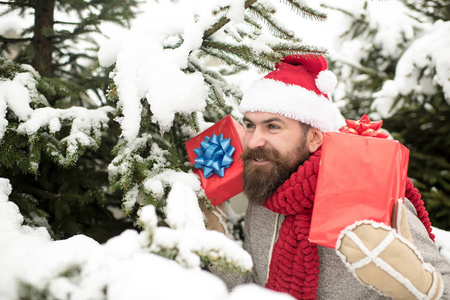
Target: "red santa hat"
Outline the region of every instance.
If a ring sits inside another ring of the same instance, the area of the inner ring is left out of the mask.
[[[267,112],[280,114],[288,118],[296,120],[316,128],[324,132],[333,131],[337,114],[337,110],[331,102],[328,95],[333,91],[337,82],[336,76],[331,71],[327,70],[327,62],[324,56],[318,55],[293,55],[285,57],[280,63],[275,65],[275,70],[266,75],[265,77],[252,83],[244,95],[239,107],[240,112],[244,114],[247,112]]]

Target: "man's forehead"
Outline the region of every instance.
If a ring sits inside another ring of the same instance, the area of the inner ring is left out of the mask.
[[[244,116],[244,121],[259,122],[267,122],[274,121],[285,122],[294,121],[282,115],[274,113],[264,112],[246,112]]]

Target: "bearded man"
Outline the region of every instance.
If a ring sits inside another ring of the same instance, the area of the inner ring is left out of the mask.
[[[212,270],[222,278],[230,289],[237,285],[252,282],[276,291],[288,293],[298,299],[441,299],[450,299],[450,264],[442,256],[434,243],[429,220],[417,191],[408,179],[406,191],[402,225],[387,229],[393,236],[387,249],[381,253],[365,253],[369,256],[382,256],[389,265],[384,269],[373,263],[364,272],[350,271],[351,261],[360,254],[353,242],[343,239],[342,247],[337,250],[310,243],[308,239],[324,132],[334,131],[336,110],[328,98],[336,83],[335,77],[327,68],[326,58],[319,56],[295,55],[286,57],[276,66],[274,71],[252,84],[246,92],[240,105],[246,130],[244,140],[244,152],[241,157],[244,162],[243,182],[245,194],[249,201],[244,222],[245,239],[244,247],[252,256],[254,264],[251,276],[243,277]],[[384,235],[380,228],[362,227],[354,230],[356,235],[360,235],[377,248],[379,234]],[[205,212],[210,228],[225,232],[215,214]],[[403,270],[414,265],[413,271]],[[405,230],[400,234],[400,226]]]

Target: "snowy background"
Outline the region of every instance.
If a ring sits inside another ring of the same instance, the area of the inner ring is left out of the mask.
[[[19,299],[18,288],[24,293],[49,293],[55,299],[175,299],[184,298],[209,299],[293,299],[288,296],[272,292],[253,285],[241,286],[229,294],[221,280],[209,273],[201,270],[198,253],[208,253],[211,260],[223,260],[240,267],[243,271],[251,269],[251,259],[240,247],[219,233],[206,231],[194,191],[200,189],[198,181],[193,174],[165,173],[164,180],[172,180],[173,188],[167,201],[167,222],[171,228],[157,228],[155,210],[149,205],[139,212],[144,231],[128,230],[102,244],[82,235],[54,242],[44,227],[34,228],[22,225],[23,219],[16,205],[8,201],[11,185],[7,179],[0,179],[0,299]],[[140,142],[138,135],[141,98],[151,99],[154,117],[164,130],[170,127],[176,111],[189,112],[203,110],[207,93],[201,76],[180,71],[185,66],[189,53],[199,47],[203,32],[216,20],[209,17],[209,11],[219,1],[182,1],[176,5],[168,1],[145,4],[145,13],[135,21],[131,30],[108,29],[113,38],[105,41],[99,53],[99,62],[105,66],[116,63],[115,81],[118,87],[123,117],[120,121],[123,135],[131,144]],[[30,109],[30,90],[35,90],[33,78],[25,73],[12,81],[0,83],[0,114],[4,117],[8,106],[23,122],[19,129],[30,135],[43,126],[49,126],[51,131],[58,132],[64,119],[75,120],[67,143],[91,145],[94,141],[88,137],[107,121],[108,107],[93,111],[77,108],[66,110]],[[378,113],[384,117],[397,93],[404,93],[417,88],[418,75],[411,66],[425,64],[432,57],[434,66],[441,66],[436,77],[450,99],[450,85],[447,78],[450,61],[444,51],[449,49],[449,24],[443,21],[421,26],[427,33],[417,40],[399,63],[396,79],[385,84],[376,103]],[[329,11],[329,21],[320,23],[295,18],[280,6],[283,23],[296,22],[295,28],[306,43],[329,48],[330,55],[349,61],[359,56],[362,45],[355,42],[343,45],[337,38],[348,25],[349,20],[336,12]],[[404,8],[396,1],[372,1],[370,5],[372,27],[379,29],[375,39],[387,52],[395,50],[399,34],[413,34],[412,28],[417,25],[412,18],[402,18]],[[445,257],[450,260],[450,233],[434,228],[436,243]],[[184,32],[185,44],[169,54],[156,45],[174,43],[171,38],[175,32]],[[244,89],[252,80],[263,76],[251,70],[228,79]],[[243,19],[243,1],[232,0],[229,18],[238,25]],[[145,183],[148,188],[157,192],[163,187],[157,177]],[[179,251],[174,262],[154,253],[174,250]],[[363,1],[345,1],[345,9],[359,10]],[[5,19],[0,22],[0,30],[13,26],[24,26]],[[433,86],[430,82],[420,82],[420,88],[432,91]],[[0,139],[7,125],[0,119]],[[263,50],[265,41],[250,41]],[[200,22],[193,22],[192,13],[203,17]],[[436,43],[436,48],[423,47],[431,42]],[[179,85],[177,89],[172,88],[174,80]],[[387,18],[385,14],[393,14],[395,18]],[[320,1],[331,5],[334,1]],[[335,100],[339,106],[339,94]],[[209,124],[201,124],[206,128]]]

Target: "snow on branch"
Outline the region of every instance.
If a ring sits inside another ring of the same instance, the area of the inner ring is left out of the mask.
[[[189,185],[177,181],[172,187],[167,200],[167,204],[165,208],[166,214],[166,223],[171,227],[155,227],[156,213],[154,207],[149,205],[142,208],[140,213],[143,226],[149,237],[149,250],[154,253],[173,259],[188,268],[193,268],[200,269],[201,265],[201,259],[206,260],[211,263],[218,264],[227,269],[236,270],[241,273],[250,272],[252,267],[252,260],[249,254],[245,251],[235,242],[219,232],[206,230],[204,225],[203,216],[198,204],[198,198]]]
[[[258,6],[258,11],[265,16],[265,20],[271,20],[263,27],[257,23],[262,20],[252,21],[250,12],[257,1],[218,0],[176,1],[149,1],[142,15],[136,21],[130,30],[114,37],[104,43],[99,52],[99,61],[102,66],[115,65],[113,80],[117,90],[119,107],[124,115],[121,121],[122,135],[124,139],[131,141],[139,136],[143,108],[142,101],[148,101],[152,114],[152,122],[158,125],[162,132],[166,132],[170,129],[177,113],[186,116],[196,112],[203,112],[211,102],[222,97],[208,96],[216,94],[208,90],[221,90],[210,84],[201,68],[191,68],[203,58],[215,57],[242,70],[254,66],[267,70],[289,50],[294,51],[298,50],[324,52],[319,49],[300,48],[300,42],[272,16],[274,10],[267,4]],[[272,48],[288,40],[293,42],[289,49],[279,51]],[[281,37],[274,35],[265,29],[274,27]]]
[[[450,57],[447,52],[450,47],[450,38],[448,34],[450,30],[450,22],[438,21],[426,32],[419,38],[415,40],[403,54],[398,62],[394,79],[386,81],[383,85],[381,90],[375,94],[376,98],[371,107],[375,109],[385,118],[392,116],[401,107],[408,104],[401,101],[397,103],[395,101],[399,96],[420,95],[417,99],[422,99],[437,94],[442,90],[446,102],[450,105],[450,82],[449,78],[450,70]]]
[[[8,179],[0,178],[0,255],[0,294],[7,299],[18,299],[27,295],[33,298],[39,295],[46,299],[101,299],[116,300],[137,299],[180,299],[184,298],[238,300],[247,298],[256,293],[261,295],[260,299],[290,299],[283,296],[256,286],[241,287],[239,293],[228,293],[225,284],[217,277],[192,265],[193,268],[184,268],[175,262],[149,252],[157,246],[173,243],[178,245],[178,256],[187,263],[194,263],[193,255],[201,255],[211,247],[209,243],[216,243],[223,248],[217,255],[226,258],[231,255],[237,257],[234,252],[239,252],[242,262],[234,259],[230,262],[248,269],[251,258],[241,254],[245,252],[224,236],[201,228],[201,212],[194,213],[196,207],[189,199],[192,195],[185,199],[181,196],[187,189],[182,186],[175,187],[170,200],[175,205],[184,201],[181,205],[196,216],[184,215],[184,223],[176,226],[184,226],[184,230],[197,233],[198,239],[193,235],[183,235],[182,231],[166,228],[167,236],[162,228],[157,227],[157,216],[152,205],[144,207],[140,215],[141,221],[145,223],[145,230],[139,233],[134,230],[128,230],[109,240],[103,245],[84,235],[78,235],[64,240],[52,241],[45,227],[33,227],[22,225],[23,219],[17,206],[7,199],[12,190]],[[154,230],[153,238],[149,235]]]
[[[82,107],[73,107],[66,109],[60,109],[49,107],[40,107],[33,110],[32,106],[42,106],[46,104],[46,100],[37,90],[37,82],[34,76],[38,76],[30,66],[29,72],[18,72],[12,80],[7,79],[0,83],[0,140],[4,136],[9,124],[7,113],[10,111],[18,122],[16,132],[30,137],[39,135],[41,131],[46,131],[52,135],[59,133],[63,126],[70,126],[70,133],[59,141],[55,141],[55,145],[46,145],[53,149],[48,151],[50,156],[59,162],[60,165],[69,165],[74,163],[85,148],[96,149],[100,143],[102,130],[106,128],[109,120],[108,114],[114,111],[112,107],[107,106],[96,109],[89,109]],[[63,145],[65,149],[60,149]]]

